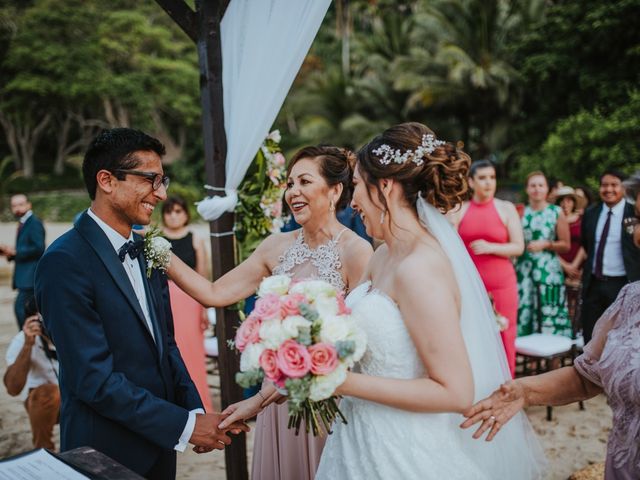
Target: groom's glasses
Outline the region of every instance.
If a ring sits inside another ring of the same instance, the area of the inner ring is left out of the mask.
[[[159,189],[161,185],[168,189],[170,183],[170,179],[168,176],[153,172],[147,172],[136,170],[119,169],[115,169],[113,173],[117,173],[126,175],[128,174],[142,177],[150,181],[152,185],[153,190],[155,191]]]

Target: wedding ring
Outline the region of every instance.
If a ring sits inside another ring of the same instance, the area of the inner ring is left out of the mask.
[[[491,415],[490,418],[492,422],[495,422],[496,421],[496,417],[493,415]]]

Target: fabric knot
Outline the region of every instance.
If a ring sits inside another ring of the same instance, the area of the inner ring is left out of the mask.
[[[143,252],[144,248],[144,240],[138,240],[134,242],[128,241],[120,248],[118,252],[118,256],[121,262],[124,262],[126,256],[128,253],[131,259],[135,259]]]

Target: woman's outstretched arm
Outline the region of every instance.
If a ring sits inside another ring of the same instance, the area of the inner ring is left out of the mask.
[[[468,418],[460,427],[469,428],[475,424],[481,422],[480,426],[473,435],[477,440],[488,430],[490,431],[485,440],[490,441],[507,422],[521,409],[533,405],[548,405],[552,406],[563,405],[591,398],[602,392],[601,388],[580,375],[574,367],[564,367],[540,375],[530,376],[507,382],[485,399],[478,402],[463,415]]]
[[[270,275],[269,260],[277,251],[282,242],[282,234],[275,234],[264,240],[249,258],[213,283],[197,273],[173,254],[167,272],[168,276],[185,292],[203,305],[209,307],[224,307],[246,298],[253,294],[256,290],[263,278]]]

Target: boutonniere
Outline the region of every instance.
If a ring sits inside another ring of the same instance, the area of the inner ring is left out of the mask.
[[[634,229],[636,225],[637,225],[639,221],[637,217],[625,217],[627,218],[623,218],[623,227],[625,230],[629,235],[633,235]]]
[[[157,226],[153,226],[144,234],[144,254],[147,266],[146,274],[149,279],[154,268],[165,271],[169,265],[171,257],[171,244],[167,239],[163,237],[161,231]]]

